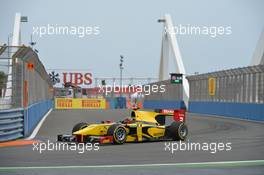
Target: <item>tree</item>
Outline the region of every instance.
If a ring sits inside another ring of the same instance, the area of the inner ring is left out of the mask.
[[[0,97],[3,96],[2,92],[5,87],[5,86],[7,79],[7,75],[2,71],[0,71]]]

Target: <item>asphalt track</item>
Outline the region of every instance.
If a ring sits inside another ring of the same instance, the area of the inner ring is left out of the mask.
[[[132,143],[121,145],[110,145],[100,146],[99,151],[85,151],[82,155],[76,151],[45,151],[40,154],[39,151],[34,150],[32,145],[13,147],[4,147],[0,148],[0,174],[162,174],[222,174],[264,174],[264,162],[254,160],[264,160],[264,124],[260,123],[226,118],[200,116],[195,114],[188,114],[187,121],[189,129],[189,137],[187,143],[231,143],[232,150],[226,151],[218,151],[215,153],[210,153],[213,151],[193,150],[189,150],[183,151],[179,150],[172,152],[165,149],[165,142]],[[90,123],[105,120],[112,120],[117,121],[129,115],[129,111],[125,110],[60,110],[62,111],[53,110],[44,122],[35,139],[45,142],[56,142],[56,135],[60,133],[69,133],[73,125],[81,121]],[[221,162],[210,165],[201,162]],[[239,161],[251,161],[253,162],[241,162]],[[199,163],[193,165],[187,163]]]

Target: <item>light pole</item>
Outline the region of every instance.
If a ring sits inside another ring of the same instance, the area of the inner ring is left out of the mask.
[[[32,49],[32,51],[35,44],[36,46],[36,42],[33,42],[33,35],[31,33],[30,37],[30,41],[29,44],[31,45]]]
[[[120,65],[119,63],[120,71],[120,98],[122,95],[122,70],[124,69],[123,65],[124,59],[123,61],[124,57],[123,55],[120,55]]]
[[[14,36],[13,35],[11,32],[9,35],[8,33],[8,58],[10,58],[10,38]]]

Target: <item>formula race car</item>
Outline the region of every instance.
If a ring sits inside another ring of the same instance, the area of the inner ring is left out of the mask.
[[[173,114],[167,114],[149,111],[132,110],[131,116],[119,122],[103,121],[97,124],[79,123],[73,127],[71,135],[64,134],[58,135],[57,140],[63,142],[76,142],[81,143],[94,142],[105,143],[122,144],[126,142],[139,142],[146,141],[169,140],[173,140],[177,141],[186,139],[188,133],[188,129],[185,123],[180,121],[173,121],[169,124],[167,124],[167,119],[173,118]]]

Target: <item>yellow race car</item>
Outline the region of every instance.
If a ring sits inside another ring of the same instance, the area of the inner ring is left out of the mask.
[[[131,116],[119,122],[104,121],[100,123],[94,124],[83,123],[79,123],[74,126],[72,130],[72,135],[68,135],[62,134],[57,137],[58,141],[67,142],[77,142],[81,143],[94,142],[105,143],[122,144],[126,142],[139,142],[146,141],[169,140],[174,140],[176,141],[181,140],[185,140],[188,134],[188,129],[185,123],[180,121],[174,121],[168,125],[165,119],[172,118],[173,114],[167,114],[149,111],[132,110]]]

